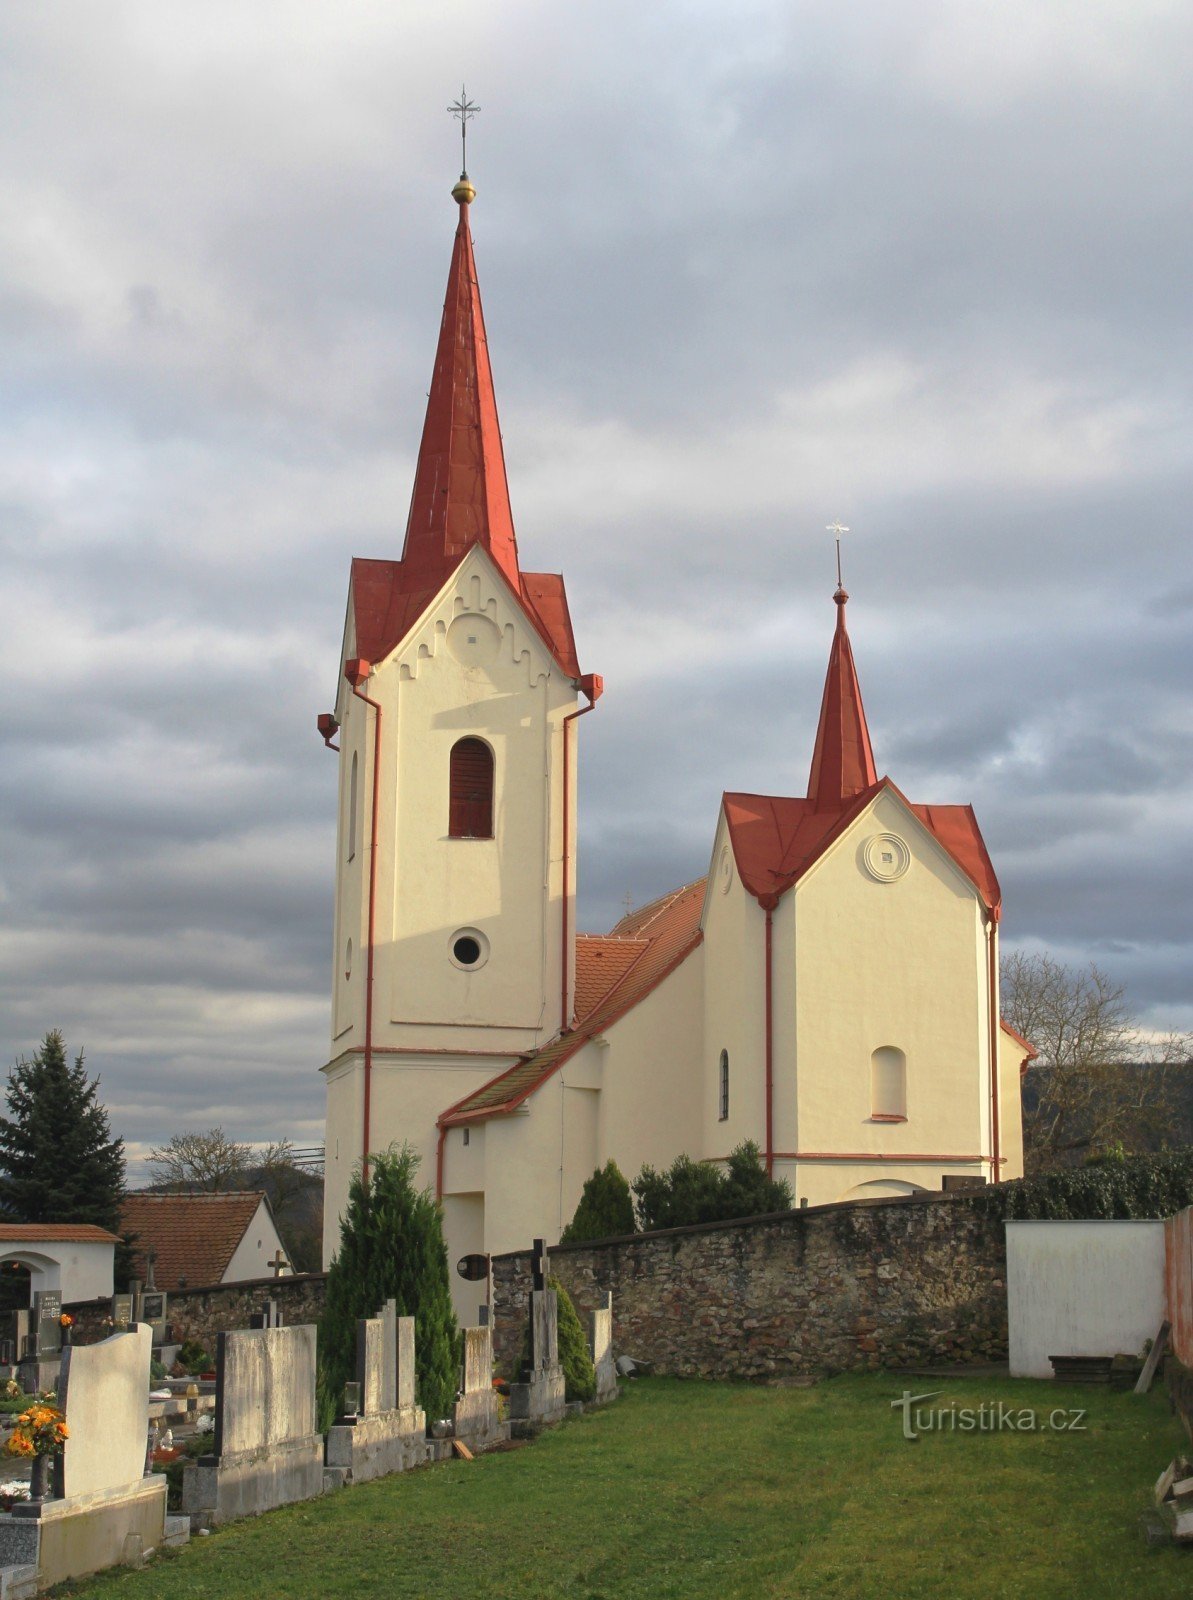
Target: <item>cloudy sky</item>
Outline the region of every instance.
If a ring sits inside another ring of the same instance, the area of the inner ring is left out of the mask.
[[[846,521],[850,622],[879,764],[917,801],[973,801],[1005,889],[1005,940],[1107,967],[1149,1024],[1193,1026],[1191,401],[1193,12],[1182,0],[933,0],[497,3],[8,0],[0,15],[0,741],[0,1066],[58,1025],[86,1054],[133,1157],[176,1131],[219,1123],[245,1139],[321,1140],[336,771],[312,724],[333,699],[349,557],[399,554],[454,225],[457,132],[444,110],[464,79],[483,112],[472,126],[473,225],[523,562],[566,573],[583,666],[606,675],[607,697],[583,726],[581,920],[592,929],[705,868],[721,789],[803,792],[833,614],[830,521]]]

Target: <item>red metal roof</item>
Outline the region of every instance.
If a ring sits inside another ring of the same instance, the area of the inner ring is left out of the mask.
[[[435,589],[473,543],[482,543],[513,586],[517,587],[519,567],[488,348],[469,225],[469,198],[459,200],[459,216],[402,557],[412,588],[425,576]]]
[[[567,677],[581,676],[562,576],[552,573],[523,573],[519,566],[491,369],[468,221],[468,200],[462,202],[401,561],[356,559],[352,565],[351,598],[358,656],[377,665],[403,641],[474,545],[485,548],[516,599]]]
[[[846,828],[884,788],[892,791],[927,828],[978,890],[987,909],[996,914],[1001,906],[1001,892],[971,806],[924,806],[911,804],[889,778],[882,778],[834,812],[818,811],[811,799],[726,792],[723,803],[738,870],[746,887],[761,903],[774,905],[804,874]]]
[[[578,936],[576,952],[576,1024],[572,1031],[560,1035],[449,1108],[438,1118],[441,1128],[512,1111],[587,1043],[629,1011],[671,973],[701,941],[699,922],[706,881],[702,879],[678,889],[621,920],[608,936]]]
[[[774,906],[882,790],[892,791],[926,827],[975,886],[988,910],[997,917],[1001,907],[1001,892],[971,806],[913,805],[889,778],[878,779],[852,651],[845,624],[846,591],[839,587],[834,596],[838,610],[822,701],[806,798],[726,792],[722,800],[737,865],[745,887],[764,905]]]
[[[845,623],[846,590],[839,587],[834,596],[837,607],[837,621],[828,665],[809,780],[808,797],[818,811],[839,811],[843,804],[877,782],[877,774],[852,651]]]
[[[146,1255],[151,1246],[155,1252],[155,1282],[161,1290],[218,1285],[265,1196],[263,1192],[233,1191],[214,1193],[132,1193],[125,1196],[122,1206],[122,1228],[136,1236],[134,1250],[137,1275],[146,1278]]]

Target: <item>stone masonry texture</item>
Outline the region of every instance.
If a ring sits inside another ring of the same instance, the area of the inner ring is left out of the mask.
[[[963,1198],[935,1196],[835,1204],[735,1222],[701,1225],[553,1249],[550,1268],[568,1290],[583,1320],[613,1291],[614,1351],[649,1363],[662,1375],[760,1379],[910,1365],[1002,1361],[1007,1355],[1005,1224],[983,1215]],[[521,1348],[532,1281],[529,1251],[493,1258],[494,1346],[501,1372],[510,1375]]]
[[[321,1273],[264,1279],[170,1292],[167,1298],[167,1320],[176,1342],[183,1343],[192,1338],[206,1349],[214,1364],[217,1333],[249,1328],[252,1315],[262,1310],[269,1299],[276,1301],[286,1325],[291,1326],[317,1322],[324,1306],[326,1275]],[[75,1338],[80,1342],[92,1342],[107,1336],[112,1331],[106,1322],[112,1308],[109,1299],[76,1303],[64,1308],[76,1316]]]

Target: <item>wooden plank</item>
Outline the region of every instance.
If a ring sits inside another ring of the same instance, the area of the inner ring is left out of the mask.
[[[1157,1505],[1162,1504],[1167,1498],[1176,1479],[1177,1473],[1177,1462],[1174,1460],[1168,1465],[1155,1484],[1154,1498]]]
[[[457,1439],[452,1439],[452,1448],[457,1457],[469,1461],[474,1460],[474,1455],[466,1444],[461,1440]]]
[[[1171,1329],[1169,1321],[1164,1319],[1161,1325],[1134,1390],[1134,1394],[1145,1394],[1149,1391],[1157,1369],[1166,1347]]]

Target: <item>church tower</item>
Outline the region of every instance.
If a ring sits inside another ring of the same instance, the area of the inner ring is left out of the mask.
[[[340,759],[330,1061],[327,1065],[325,1260],[334,1253],[351,1174],[374,1151],[407,1141],[422,1157],[421,1181],[434,1182],[440,1152],[435,1123],[444,1109],[571,1026],[574,1000],[576,719],[596,702],[602,681],[580,673],[562,576],[521,570],[468,216],[476,191],[464,173],[452,192],[460,213],[401,559],[353,560],[336,710],[319,718],[319,730]],[[472,1216],[465,1197],[453,1197],[449,1228],[454,1251],[483,1248],[483,1201]]]

